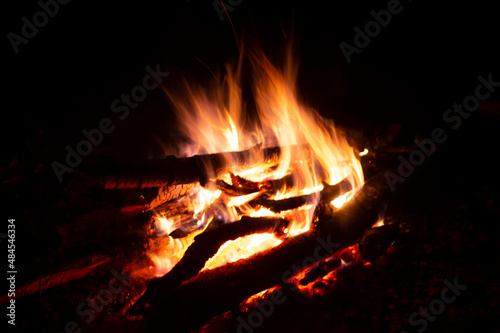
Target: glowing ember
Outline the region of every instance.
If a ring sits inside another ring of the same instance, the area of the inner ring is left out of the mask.
[[[324,187],[323,183],[333,185],[345,179],[350,183],[352,190],[341,194],[330,203],[338,208],[351,199],[364,182],[361,165],[356,155],[341,132],[337,131],[331,120],[323,119],[317,111],[302,103],[297,92],[296,81],[297,67],[292,64],[290,53],[284,71],[276,69],[260,51],[249,52],[248,59],[253,70],[254,94],[257,115],[252,123],[247,117],[240,87],[242,62],[234,71],[228,67],[227,75],[219,87],[212,89],[194,87],[186,84],[186,94],[179,96],[166,92],[172,101],[181,123],[179,129],[188,141],[178,147],[180,156],[187,157],[200,154],[242,151],[259,144],[261,148],[280,147],[279,158],[271,159],[264,154],[262,149],[252,149],[250,159],[244,163],[235,159],[234,155],[225,154],[228,166],[225,170],[216,170],[210,165],[203,165],[210,180],[204,188],[200,185],[176,201],[180,211],[157,212],[156,225],[157,236],[162,236],[151,248],[149,255],[156,268],[156,276],[164,275],[178,262],[194,239],[215,218],[223,224],[239,220],[243,215],[256,216],[280,217],[290,222],[284,236],[293,236],[309,230],[316,206],[321,198],[320,192]],[[272,234],[255,234],[227,242],[220,248],[216,255],[207,262],[204,269],[211,269],[244,258],[283,242]],[[266,200],[281,200],[307,195],[307,200],[298,207],[277,213],[259,205],[258,199],[265,195]],[[168,236],[177,230],[182,230],[187,236],[178,240]],[[359,156],[368,153],[366,149]],[[225,188],[221,192],[221,183]]]
[[[384,224],[384,219],[382,218],[373,225],[372,228],[384,226],[385,222]]]
[[[368,154],[369,152],[370,151],[366,148],[361,152],[360,151],[359,156],[364,156]]]

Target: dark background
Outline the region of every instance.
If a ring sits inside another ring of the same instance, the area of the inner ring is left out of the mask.
[[[339,47],[341,40],[353,45],[354,26],[362,28],[371,20],[370,10],[386,9],[387,1],[344,1],[334,3],[287,1],[243,1],[230,14],[241,45],[248,35],[258,43],[275,63],[283,62],[283,48],[292,38],[298,49],[296,58],[301,64],[299,81],[302,96],[324,116],[332,118],[341,125],[363,127],[398,122],[410,126],[439,126],[444,110],[473,92],[478,76],[495,72],[498,55],[498,37],[499,27],[495,8],[475,2],[440,4],[422,1],[402,2],[403,9],[359,55],[354,54],[352,63],[348,65]],[[112,101],[142,82],[146,67],[160,63],[162,70],[172,73],[164,82],[167,89],[178,90],[183,77],[200,84],[211,83],[212,75],[198,59],[215,71],[229,61],[236,61],[239,53],[228,18],[221,22],[211,1],[130,2],[109,4],[74,1],[60,7],[58,14],[15,54],[4,37],[7,71],[7,113],[15,118],[4,122],[7,154],[3,157],[15,155],[19,143],[41,130],[46,132],[46,138],[57,141],[58,148],[48,152],[52,159],[65,156],[64,145],[75,145],[81,138],[81,130],[94,128],[103,117],[115,118],[109,107]],[[105,138],[105,143],[97,152],[109,144],[113,149],[104,150],[106,154],[146,156],[161,150],[154,136],[166,141],[171,116],[168,103],[161,90],[157,89],[124,121],[114,121],[120,128]],[[34,2],[10,4],[6,21],[7,32],[20,33],[22,15],[30,18],[40,7]]]
[[[160,88],[149,93],[148,98],[122,122],[109,108],[112,101],[142,82],[146,66],[155,67],[159,62],[161,70],[171,72],[164,82],[165,89],[179,92],[183,78],[201,84],[209,84],[214,80],[206,65],[213,71],[223,68],[226,62],[238,60],[238,50],[231,24],[227,17],[221,22],[212,1],[181,1],[91,2],[74,0],[59,8],[58,14],[15,54],[6,36],[8,32],[20,33],[23,15],[30,19],[41,7],[34,1],[4,3],[4,95],[0,163],[2,175],[3,219],[15,217],[18,222],[18,264],[33,267],[51,265],[42,259],[33,265],[33,253],[38,252],[42,258],[52,257],[59,241],[46,233],[54,218],[45,216],[45,209],[60,199],[58,192],[66,185],[58,182],[51,167],[52,160],[64,161],[66,144],[74,147],[82,138],[81,130],[96,128],[103,117],[110,117],[117,128],[113,133],[104,136],[103,144],[95,148],[91,157],[110,156],[120,159],[163,157],[163,146],[175,140],[175,123],[169,102]],[[246,39],[256,41],[274,63],[282,64],[285,46],[293,39],[296,49],[296,59],[300,62],[299,83],[301,96],[325,117],[334,119],[338,125],[375,133],[393,123],[402,124],[401,144],[409,144],[417,132],[425,137],[432,128],[443,126],[442,116],[445,110],[474,92],[478,76],[493,73],[493,80],[500,81],[499,17],[495,5],[487,2],[460,2],[402,1],[403,12],[393,16],[391,22],[348,65],[339,47],[341,41],[353,44],[354,26],[362,28],[372,19],[369,11],[386,9],[388,1],[338,1],[332,2],[243,0],[230,14],[241,47]],[[475,113],[445,144],[448,153],[433,163],[450,162],[439,173],[478,175],[484,182],[495,182],[499,117]],[[30,274],[18,275],[19,283],[32,280]],[[43,188],[54,188],[53,197],[45,196]],[[498,92],[489,100],[500,100]]]

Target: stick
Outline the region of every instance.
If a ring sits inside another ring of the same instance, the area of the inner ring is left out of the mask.
[[[134,305],[131,311],[138,311],[147,303],[157,300],[157,296],[161,294],[172,290],[181,283],[196,275],[204,266],[206,261],[216,254],[221,245],[228,241],[251,234],[281,232],[288,224],[287,220],[276,218],[255,218],[243,216],[241,220],[227,224],[222,225],[215,229],[211,229],[209,225],[206,231],[196,237],[194,242],[189,247],[186,251],[183,257],[174,267],[171,271],[162,277],[151,280],[147,290],[144,294]]]

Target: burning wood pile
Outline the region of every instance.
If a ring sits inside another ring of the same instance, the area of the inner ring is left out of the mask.
[[[245,118],[240,86],[241,63],[233,73],[231,69],[212,100],[206,91],[187,86],[188,97],[184,98],[167,93],[175,105],[179,115],[181,130],[187,142],[179,147],[178,157],[170,156],[163,160],[151,160],[141,165],[128,166],[105,176],[102,184],[109,189],[151,187],[159,187],[158,196],[147,206],[138,208],[153,212],[155,231],[150,235],[148,253],[152,266],[136,274],[147,274],[150,281],[146,290],[128,312],[133,319],[146,315],[151,331],[160,327],[166,316],[175,320],[186,317],[184,330],[191,331],[256,294],[280,284],[294,283],[302,289],[314,293],[313,282],[332,278],[335,270],[343,263],[339,256],[343,249],[356,253],[354,246],[366,230],[377,222],[382,207],[390,192],[383,176],[375,177],[365,184],[359,153],[350,146],[344,134],[297,98],[296,69],[290,62],[283,73],[277,70],[262,54],[249,52],[255,83],[254,91],[258,121],[250,122]],[[290,267],[300,267],[291,273]]]
[[[227,75],[214,90],[185,85],[186,96],[166,91],[179,116],[179,137],[166,158],[124,164],[113,161],[86,161],[80,174],[93,188],[98,187],[113,193],[154,193],[146,204],[122,206],[117,214],[141,216],[114,234],[115,239],[127,234],[128,228],[145,240],[143,254],[125,257],[126,267],[121,273],[114,271],[114,276],[128,276],[133,284],[123,283],[127,291],[120,302],[110,298],[104,304],[99,293],[88,302],[89,311],[77,310],[87,324],[105,307],[96,304],[97,300],[109,308],[112,303],[121,320],[127,318],[148,331],[157,331],[164,326],[165,319],[182,324],[176,331],[189,332],[201,328],[213,319],[239,307],[250,307],[269,299],[278,300],[288,290],[313,296],[324,293],[332,285],[338,271],[352,263],[376,258],[389,247],[399,230],[394,224],[381,227],[380,215],[392,192],[382,173],[377,173],[365,182],[364,171],[371,170],[361,163],[359,147],[350,144],[345,133],[300,100],[296,83],[297,68],[289,58],[284,70],[279,70],[259,51],[248,51],[256,112],[246,112],[242,90],[242,59],[234,70],[228,67]],[[100,265],[114,260],[109,256],[87,265],[67,269],[29,284],[17,291],[23,296],[86,276]],[[66,228],[58,229],[63,239],[63,247],[88,241],[89,224],[104,223],[115,211],[103,210],[89,215]],[[109,243],[106,231],[115,232],[107,225],[100,228],[102,235],[92,232],[95,242]]]

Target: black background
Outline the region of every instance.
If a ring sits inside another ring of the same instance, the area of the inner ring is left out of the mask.
[[[393,122],[433,128],[440,125],[444,110],[473,92],[478,76],[495,72],[498,55],[498,37],[499,27],[495,8],[475,2],[440,4],[422,1],[402,2],[403,12],[393,16],[391,21],[348,65],[338,44],[343,41],[353,45],[354,26],[362,28],[371,20],[370,10],[378,11],[387,7],[387,2],[345,1],[335,3],[282,1],[243,1],[230,13],[240,44],[245,44],[245,39],[254,39],[276,64],[283,63],[283,48],[292,38],[298,49],[296,57],[300,64],[299,82],[302,96],[324,116],[332,118],[341,125],[360,127],[383,125]],[[147,65],[154,67],[158,62],[163,70],[172,73],[164,82],[166,89],[178,90],[183,76],[200,85],[214,80],[204,64],[215,71],[227,62],[237,60],[238,51],[234,35],[228,18],[221,22],[211,1],[130,2],[110,4],[73,1],[60,7],[57,14],[15,55],[8,40],[4,38],[7,72],[6,114],[15,117],[10,122],[4,121],[7,155],[11,157],[20,141],[41,130],[58,143],[50,158],[64,157],[64,145],[75,145],[81,138],[81,130],[96,127],[101,118],[115,116],[110,109],[111,102],[141,82]],[[111,145],[105,154],[146,156],[160,151],[157,138],[168,141],[168,125],[172,118],[169,105],[161,90],[157,89],[124,121],[115,121],[119,128],[105,139],[105,144],[95,152]],[[20,33],[23,15],[30,19],[39,7],[34,1],[8,10],[7,32]]]

